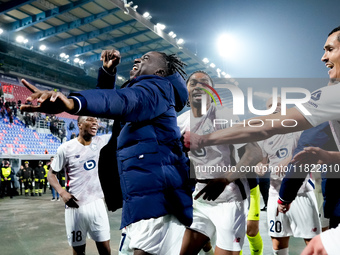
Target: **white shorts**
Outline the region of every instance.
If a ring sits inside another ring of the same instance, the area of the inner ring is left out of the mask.
[[[134,250],[129,248],[130,243],[130,239],[127,235],[126,231],[126,227],[122,229],[121,237],[119,245],[118,254],[119,255],[133,255],[134,251]]]
[[[313,191],[310,191],[304,194],[299,194],[292,203],[289,210],[286,214],[280,213],[276,217],[277,211],[277,202],[278,198],[277,196],[269,195],[267,213],[268,232],[270,237],[285,237],[292,236],[299,238],[310,239],[317,235],[321,232],[321,225],[320,225],[318,209],[317,209],[315,196]]]
[[[220,203],[212,204],[204,203],[194,200],[193,205],[193,223],[189,228],[203,234],[213,240],[216,234],[216,246],[227,251],[240,251],[243,245],[246,231],[246,223],[245,200],[241,201]]]
[[[124,239],[124,232],[122,232],[122,235],[120,247],[120,254],[133,254],[133,249],[139,249],[151,254],[174,255],[178,255],[180,252],[183,237],[185,230],[185,226],[179,222],[175,216],[171,215],[166,215],[161,217],[145,220],[141,220],[137,222],[131,224],[126,227],[126,235]]]
[[[319,189],[317,189],[318,186],[316,185],[316,189],[314,191],[316,198],[319,214],[320,221],[321,223],[321,227],[324,228],[329,227],[329,219],[324,217],[324,213],[323,204],[324,200],[321,188]]]
[[[83,205],[78,208],[69,208],[69,207],[65,209],[65,219],[66,231],[69,245],[73,247],[78,246],[84,245],[86,243],[86,239],[87,233],[90,238],[97,242],[102,242],[110,240],[110,227],[106,208],[103,199],[99,199],[93,202]]]

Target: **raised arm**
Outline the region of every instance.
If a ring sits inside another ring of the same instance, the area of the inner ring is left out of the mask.
[[[121,58],[119,51],[113,49],[111,50],[103,50],[101,54],[101,59],[103,63],[102,67],[99,68],[96,88],[99,89],[114,89],[115,87],[117,68],[115,68],[119,65]]]
[[[42,91],[37,88],[28,82],[23,78],[21,81],[25,87],[29,89],[32,93],[27,99],[27,101],[32,102],[37,99],[37,105],[21,105],[20,110],[27,112],[42,112],[46,113],[55,114],[60,113],[65,111],[68,112],[72,112],[74,109],[74,100],[68,98],[60,92],[50,91]]]
[[[65,112],[73,113],[79,109],[78,101],[74,99],[66,97],[65,95],[60,92],[50,91],[42,91],[37,88],[28,82],[24,78],[21,81],[25,87],[29,89],[32,93],[27,99],[27,101],[32,102],[37,99],[37,105],[23,105],[19,108],[23,111],[30,112],[41,112],[55,114]],[[101,71],[99,71],[97,88],[113,88],[115,80],[116,67],[120,62],[121,57],[119,51],[115,50],[104,50],[101,55],[101,59],[103,62],[103,66],[101,67]]]

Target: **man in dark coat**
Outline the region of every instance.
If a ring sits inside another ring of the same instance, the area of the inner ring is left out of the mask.
[[[134,61],[133,68],[130,72],[130,80],[125,84],[123,89],[117,90],[113,89],[115,77],[115,66],[119,63],[120,57],[119,52],[115,51],[109,52],[105,50],[102,56],[104,63],[98,82],[100,89],[84,91],[71,94],[68,98],[59,92],[47,91],[41,91],[22,79],[25,86],[33,92],[29,99],[38,99],[40,106],[21,106],[24,111],[39,111],[53,113],[65,111],[73,114],[115,119],[116,129],[112,132],[118,135],[112,137],[116,150],[117,162],[123,199],[123,206],[121,227],[127,227],[127,234],[130,239],[130,247],[142,254],[151,253],[162,254],[162,241],[170,236],[179,235],[170,224],[190,226],[192,219],[192,203],[191,190],[189,184],[189,171],[180,140],[180,131],[177,126],[176,111],[180,111],[186,104],[188,94],[184,80],[178,72],[182,71],[183,64],[175,55],[169,55],[159,52],[149,52]],[[161,236],[156,236],[158,232],[154,228],[161,224],[163,230]]]

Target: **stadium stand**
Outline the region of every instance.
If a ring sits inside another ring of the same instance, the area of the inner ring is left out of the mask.
[[[49,154],[55,154],[61,143],[61,139],[50,133],[50,122],[46,121],[42,126],[38,121],[35,127],[29,128],[25,128],[25,125],[21,119],[23,119],[18,110],[19,117],[15,116],[12,125],[9,121],[7,111],[5,118],[0,118],[0,154],[5,155],[26,154],[44,154],[46,149]],[[23,105],[26,101],[27,97],[30,95],[30,91],[22,85],[16,85],[1,81],[1,86],[4,93],[4,99],[9,102],[21,100]],[[66,132],[66,140],[70,140],[72,133],[78,134],[79,132],[76,122],[77,116],[71,115],[67,113],[64,113],[55,115],[64,125]],[[104,122],[100,122],[101,129],[99,130],[98,135],[106,133],[107,124]],[[69,129],[70,124],[73,120],[74,125],[74,129]],[[44,132],[39,132],[41,126],[45,128]],[[46,115],[42,114],[41,119],[45,120]],[[111,131],[107,132],[111,134]]]
[[[36,130],[28,128],[25,128],[23,123],[15,116],[13,124],[10,124],[8,118],[0,118],[0,142],[1,154],[44,154],[46,148],[50,154],[55,154],[57,150],[61,143],[56,137],[51,134],[41,133],[36,132]]]
[[[23,86],[11,84],[5,82],[1,82],[1,86],[4,87],[9,86],[7,87],[12,87],[12,93],[5,93],[4,95],[5,99],[10,101],[14,100],[16,101],[21,100],[22,103],[26,102],[27,97],[31,94],[29,90]],[[77,119],[77,116],[72,115],[67,113],[60,113],[62,114],[58,114],[55,116],[69,119]]]

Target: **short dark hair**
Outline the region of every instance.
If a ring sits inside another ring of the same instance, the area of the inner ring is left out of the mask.
[[[183,61],[181,61],[179,57],[175,54],[173,54],[167,55],[166,53],[162,52],[156,52],[160,54],[162,54],[161,55],[165,61],[166,66],[167,70],[165,70],[166,72],[166,76],[171,75],[177,72],[181,75],[184,80],[187,74],[184,70],[184,69],[186,65]]]
[[[202,73],[206,75],[209,79],[211,83],[212,87],[214,87],[214,83],[212,79],[208,73],[202,70],[199,70],[195,71],[189,75],[188,79],[187,79],[186,83],[188,83],[190,79],[194,74],[198,73]]]
[[[84,117],[82,116],[78,116],[77,121],[77,123],[81,122],[81,119]]]
[[[335,28],[328,34],[328,37],[334,33],[340,31],[340,26],[339,26]],[[337,38],[340,43],[340,33]]]

